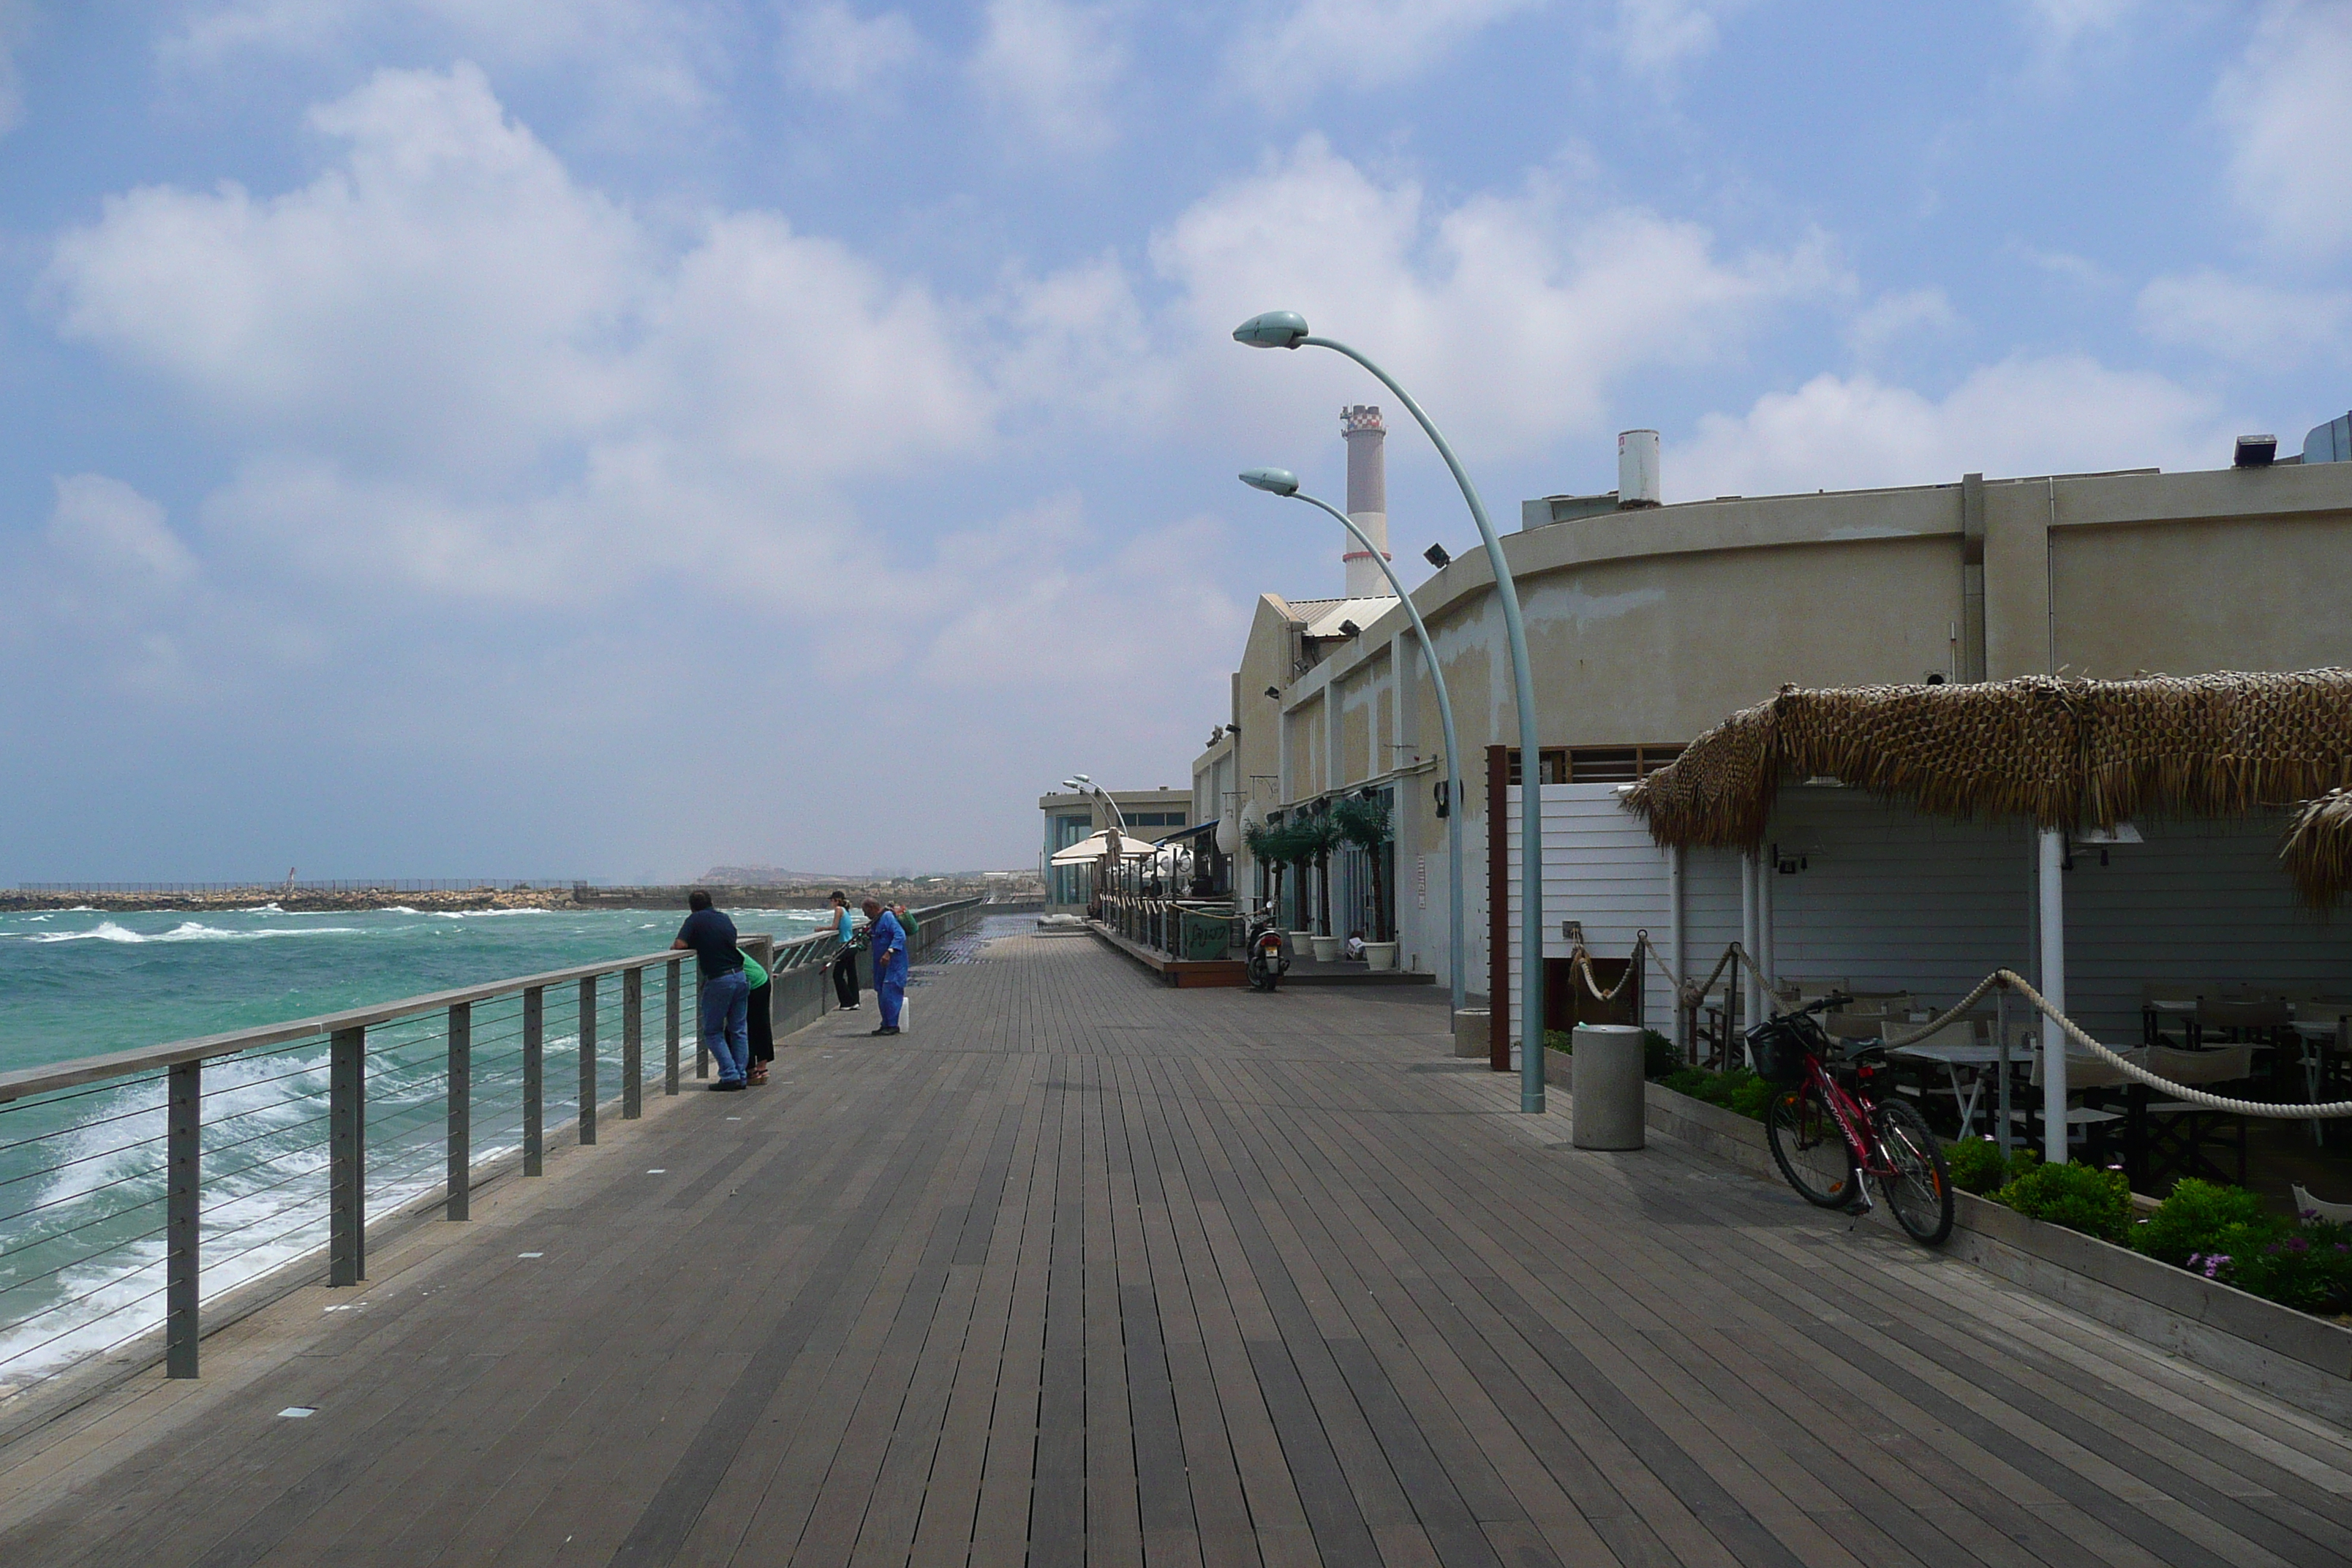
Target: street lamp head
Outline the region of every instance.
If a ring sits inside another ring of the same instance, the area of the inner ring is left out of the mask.
[[[1083,773],[1078,773],[1074,775],[1075,780],[1080,784],[1091,784],[1090,775]]]
[[[1265,348],[1294,348],[1310,333],[1307,324],[1297,312],[1286,310],[1275,310],[1255,315],[1235,329],[1233,335],[1236,341],[1250,346]]]
[[[1242,472],[1238,477],[1244,483],[1260,490],[1283,497],[1295,496],[1300,488],[1298,479],[1289,470],[1274,468],[1258,468]]]

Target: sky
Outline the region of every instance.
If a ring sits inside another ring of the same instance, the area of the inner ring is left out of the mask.
[[[2352,396],[2352,0],[1992,0],[1955,7],[1739,0],[1277,0],[1244,5],[1026,0],[936,7],[846,0],[218,0],[106,5],[0,2],[0,882],[284,877],[687,877],[718,862],[848,871],[1033,864],[1039,795],[1076,770],[1123,787],[1188,784],[1260,593],[1336,594],[1337,525],[1235,484],[1241,468],[1285,465],[1335,500],[1344,487],[1339,407],[1384,396],[1338,355],[1247,351],[1227,335],[1249,313],[1287,307],[1386,363],[1448,433],[1505,527],[1525,497],[1611,489],[1618,429],[1660,429],[1665,500],[2103,468],[2225,467],[2236,434],[2274,431],[2288,450]],[[1417,582],[1426,542],[1473,543],[1467,515],[1427,446],[1407,428],[1389,441],[1391,546]]]

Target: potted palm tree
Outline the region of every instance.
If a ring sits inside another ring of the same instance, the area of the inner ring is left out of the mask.
[[[1334,931],[1330,916],[1329,864],[1331,851],[1342,841],[1341,832],[1329,810],[1299,816],[1293,826],[1302,852],[1301,866],[1311,859],[1316,868],[1317,928],[1310,937],[1317,963],[1327,963],[1337,962],[1343,939]]]
[[[1267,868],[1269,902],[1279,919],[1283,873],[1294,859],[1289,830],[1284,826],[1252,823],[1244,827],[1242,839],[1252,858]]]
[[[1385,883],[1385,847],[1393,839],[1393,823],[1385,803],[1378,798],[1355,797],[1339,802],[1329,815],[1339,838],[1365,851],[1372,879],[1373,938],[1364,944],[1367,968],[1390,971],[1397,967],[1399,946],[1388,916],[1389,906]]]

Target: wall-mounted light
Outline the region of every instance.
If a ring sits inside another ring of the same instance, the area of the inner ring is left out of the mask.
[[[1281,694],[1278,686],[1269,685],[1265,689],[1264,695],[1269,699],[1278,700]]]
[[[1352,638],[1360,635],[1361,628],[1350,619],[1343,619],[1339,626],[1339,629],[1342,636]]]
[[[1442,571],[1450,564],[1451,555],[1440,543],[1433,543],[1423,553],[1426,560],[1435,568]]]

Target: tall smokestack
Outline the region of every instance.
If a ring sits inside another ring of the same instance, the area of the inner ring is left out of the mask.
[[[1378,405],[1350,405],[1342,409],[1342,432],[1348,447],[1346,512],[1386,560],[1388,535],[1385,498],[1384,429]],[[1350,536],[1343,542],[1343,559],[1346,574],[1345,595],[1350,598],[1386,596],[1391,591],[1377,560]]]

